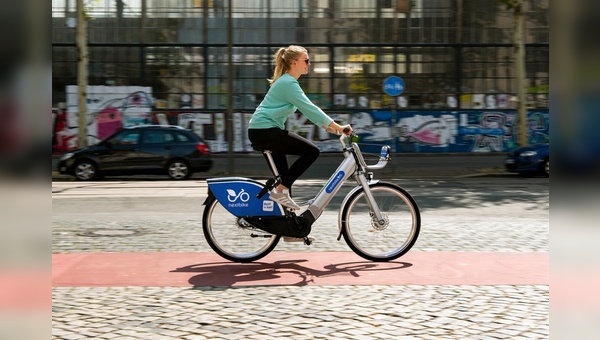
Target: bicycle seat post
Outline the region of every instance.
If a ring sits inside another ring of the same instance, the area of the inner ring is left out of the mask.
[[[281,177],[278,171],[272,156],[272,152],[269,150],[262,150],[262,152],[274,176],[274,181],[273,188],[281,183]]]
[[[270,168],[273,174],[276,178],[280,177],[274,162],[271,151],[269,150],[262,150],[262,152],[267,161]]]
[[[270,169],[274,176],[274,177],[268,180],[265,184],[263,188],[256,197],[259,199],[263,197],[266,193],[274,188],[281,183],[281,177],[277,169],[270,150],[266,150],[255,148],[253,148],[257,151],[261,151],[267,162]]]

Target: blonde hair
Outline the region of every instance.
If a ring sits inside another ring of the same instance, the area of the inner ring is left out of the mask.
[[[274,82],[291,68],[291,62],[298,59],[302,53],[307,53],[307,50],[303,47],[296,45],[291,45],[286,48],[279,48],[275,54],[273,60],[275,65],[274,74],[272,78],[267,80],[271,86]]]

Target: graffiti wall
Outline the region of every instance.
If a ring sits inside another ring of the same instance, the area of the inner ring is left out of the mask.
[[[518,124],[516,111],[464,111],[412,112],[397,113],[393,125],[395,131],[394,140],[397,152],[505,152],[516,149],[518,137],[517,128]],[[549,142],[549,110],[536,110],[528,112],[528,136],[530,144]]]
[[[372,110],[362,111],[328,112],[328,114],[340,124],[351,124],[360,138],[361,148],[367,152],[378,152],[382,145],[390,145],[395,153],[451,153],[474,152],[507,152],[517,147],[517,112],[512,110],[484,111],[387,111]],[[225,129],[225,113],[189,112],[154,112],[153,123],[178,125],[192,129],[207,141],[212,152],[217,153],[227,152],[228,144]],[[288,118],[287,128],[311,140],[324,152],[339,151],[339,138],[317,127],[299,113]],[[549,142],[549,110],[535,110],[528,112],[529,144]],[[237,112],[233,114],[234,152],[253,152],[246,131],[252,112]]]
[[[153,104],[151,87],[129,86],[87,86],[87,127],[88,145],[92,145],[109,136],[120,128],[152,123],[152,110]],[[75,149],[79,146],[78,137],[78,90],[77,86],[67,86],[67,100],[65,109],[55,109],[53,113],[53,153],[60,153]]]
[[[452,111],[410,112],[397,113],[393,125],[395,132],[393,140],[397,152],[506,152],[516,148],[518,139],[517,128],[518,124],[516,111]],[[537,110],[528,112],[529,144],[544,143],[549,141],[549,110]]]

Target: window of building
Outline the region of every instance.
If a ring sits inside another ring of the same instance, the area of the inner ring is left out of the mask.
[[[391,102],[382,92],[382,81],[393,74],[403,77],[406,84],[404,96],[408,108],[442,108],[448,96],[460,97],[460,108],[475,108],[472,98],[493,95],[503,98],[515,95],[515,80],[512,41],[512,13],[495,2],[463,2],[462,23],[458,25],[454,0],[234,0],[232,69],[233,73],[233,105],[236,110],[253,110],[268,90],[268,80],[273,73],[272,57],[276,48],[298,43],[308,48],[312,63],[310,74],[299,79],[307,95],[323,108],[385,108]],[[142,16],[142,0],[94,0],[88,34],[90,55],[89,85],[150,86],[158,109],[226,110],[229,104],[229,53],[227,47],[227,0],[146,0]],[[526,43],[533,43],[526,48],[527,87],[534,107],[546,107],[549,88],[548,0],[529,2],[526,7]],[[58,104],[65,101],[66,86],[77,83],[77,48],[75,42],[75,0],[52,0],[53,101]]]

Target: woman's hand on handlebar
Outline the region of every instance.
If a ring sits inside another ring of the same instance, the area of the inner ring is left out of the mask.
[[[342,133],[348,136],[354,135],[353,134],[353,130],[350,124],[348,124],[340,127],[342,127]]]
[[[353,130],[350,124],[344,125],[342,126],[336,123],[337,122],[332,122],[330,125],[325,128],[327,132],[328,132],[339,135],[343,134],[349,136],[353,134]]]

